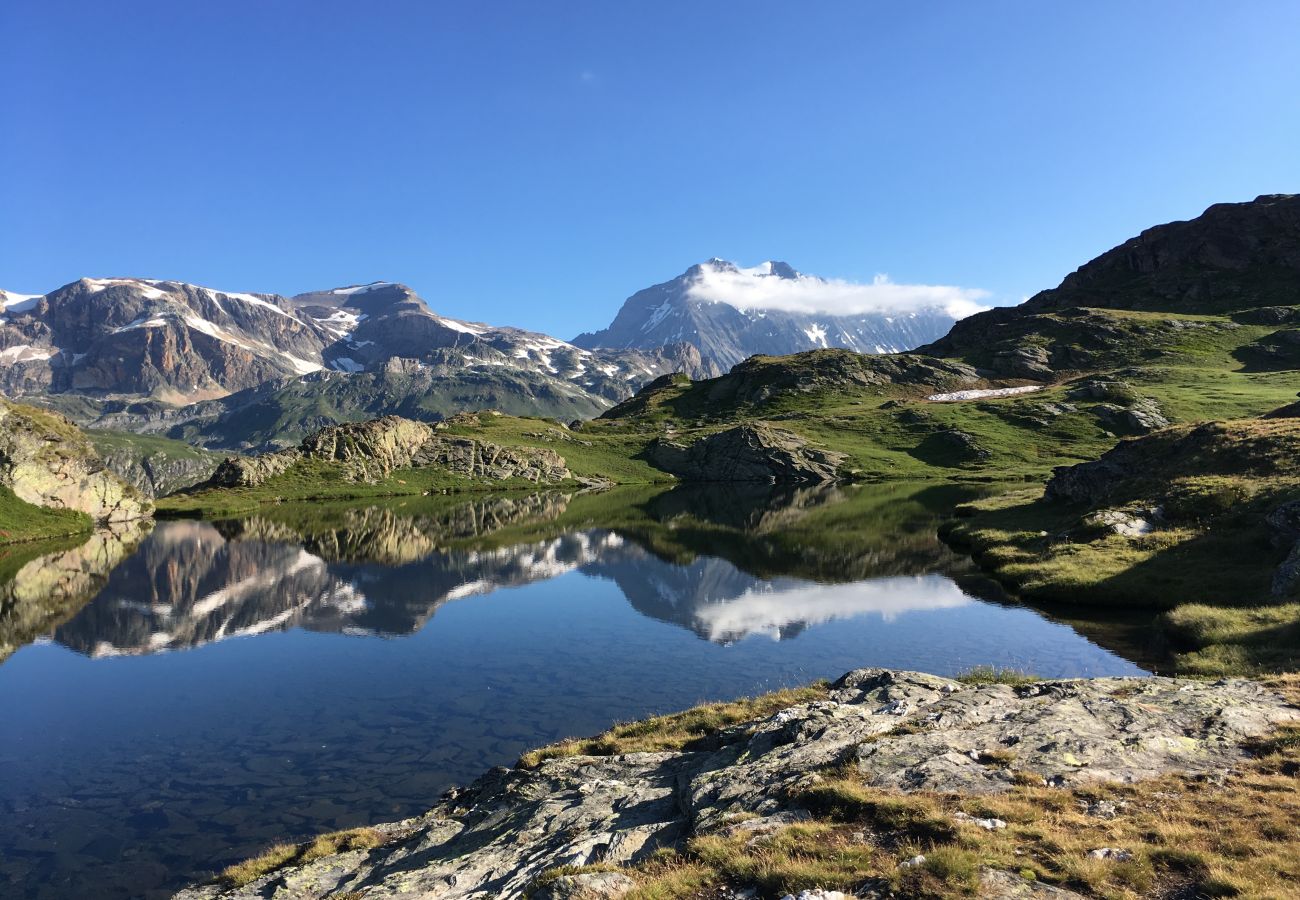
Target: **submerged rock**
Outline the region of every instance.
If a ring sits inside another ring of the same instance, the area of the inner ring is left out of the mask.
[[[402,824],[401,839],[369,851],[354,851],[271,872],[242,888],[198,887],[180,893],[181,900],[249,900],[273,896],[285,900],[335,896],[453,898],[521,897],[548,869],[591,864],[619,865],[644,859],[660,848],[680,849],[694,835],[734,828],[738,814],[796,823],[802,791],[821,769],[852,765],[870,786],[908,792],[994,793],[1011,790],[1017,780],[1032,776],[1057,785],[1135,781],[1172,772],[1218,774],[1245,758],[1244,743],[1283,723],[1300,721],[1300,711],[1255,681],[1110,678],[955,687],[950,680],[917,673],[862,668],[840,678],[824,699],[796,705],[758,721],[730,727],[699,749],[551,759],[534,769],[495,769],[419,818]],[[1069,897],[1077,896],[1008,874],[986,871],[981,875],[983,896]],[[1002,748],[997,765],[982,762],[987,748]]]
[[[685,480],[705,482],[830,482],[838,479],[840,466],[846,457],[841,453],[815,448],[798,434],[763,423],[736,426],[699,439],[688,446],[665,438],[657,439],[647,450],[648,459],[654,465]]]

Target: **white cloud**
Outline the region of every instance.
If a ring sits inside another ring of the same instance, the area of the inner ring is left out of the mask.
[[[954,286],[894,283],[885,275],[879,275],[869,284],[822,278],[800,274],[797,278],[783,278],[770,274],[770,263],[750,268],[736,268],[726,264],[705,264],[687,292],[693,299],[722,302],[743,310],[756,309],[778,310],[796,313],[821,313],[831,315],[904,314],[924,309],[941,309],[958,320],[989,307],[981,302],[989,296],[988,291]]]

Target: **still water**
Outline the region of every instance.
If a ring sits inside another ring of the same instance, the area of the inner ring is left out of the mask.
[[[935,539],[936,519],[971,492],[966,488],[897,485],[795,492],[763,488],[520,495],[473,499],[437,498],[367,507],[277,507],[238,522],[161,521],[149,532],[97,536],[82,545],[27,549],[0,561],[8,579],[0,595],[0,764],[0,895],[19,897],[156,897],[279,840],[419,814],[445,790],[544,742],[600,731],[614,722],[825,678],[868,664],[953,674],[983,663],[1057,676],[1141,673],[1141,668],[1029,609],[979,599],[972,565]]]

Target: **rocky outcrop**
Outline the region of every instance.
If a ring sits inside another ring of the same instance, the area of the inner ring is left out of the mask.
[[[464,478],[491,481],[522,479],[535,483],[556,483],[572,478],[563,457],[552,450],[539,448],[504,448],[490,442],[442,434],[432,425],[395,416],[387,416],[369,421],[327,427],[307,437],[297,448],[251,457],[227,459],[216,469],[207,487],[255,487],[303,460],[340,463],[345,477],[352,481],[374,483],[401,468],[437,467]]]
[[[213,474],[223,458],[221,454],[196,449],[176,442],[174,447],[135,446],[133,435],[116,435],[106,441],[93,433],[90,437],[106,467],[133,486],[145,496],[153,498],[176,492],[208,480]]]
[[[8,488],[21,500],[39,506],[85,512],[98,524],[123,522],[147,516],[152,512],[152,504],[133,487],[108,470],[85,436],[67,419],[54,413],[0,399],[0,484]]]
[[[1103,425],[1113,431],[1125,434],[1146,434],[1167,427],[1170,423],[1163,413],[1157,402],[1149,398],[1141,398],[1126,407],[1105,403],[1096,405],[1092,411]]]
[[[786,708],[762,720],[732,727],[688,750],[551,759],[534,770],[496,768],[467,789],[452,791],[428,814],[402,824],[406,836],[380,848],[347,852],[267,874],[242,888],[201,887],[183,891],[177,900],[344,897],[505,898],[523,897],[542,873],[563,866],[638,862],[661,848],[681,848],[691,836],[727,829],[740,818],[776,831],[801,818],[801,793],[818,782],[822,770],[850,766],[871,786],[905,792],[996,793],[1028,779],[1061,786],[1146,779],[1173,772],[1218,776],[1246,756],[1243,744],[1280,724],[1300,721],[1300,711],[1254,681],[1228,680],[1213,683],[1155,678],[1041,682],[1018,687],[1003,685],[963,686],[935,676],[878,669],[852,671],[833,685],[826,699]],[[988,897],[997,897],[998,877],[986,875]],[[565,883],[560,891],[598,885]]]
[[[656,439],[647,449],[647,457],[654,466],[688,481],[709,482],[773,482],[777,483],[828,482],[837,480],[839,467],[846,458],[844,454],[812,447],[806,440],[792,432],[763,423],[736,426],[701,438],[687,445],[665,438]]]

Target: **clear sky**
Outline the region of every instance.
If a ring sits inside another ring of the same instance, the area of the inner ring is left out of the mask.
[[[137,276],[190,281],[221,289],[286,293],[380,279],[405,281],[447,315],[536,328],[564,337],[608,323],[624,297],[716,254],[747,266],[774,257],[811,273],[861,282],[885,272],[895,281],[985,289],[996,303],[1017,302],[1148,225],[1196,215],[1211,203],[1300,190],[1300,4],[1294,0],[1019,2],[562,2],[368,2],[5,0],[0,9],[0,287],[34,294],[84,276]]]

